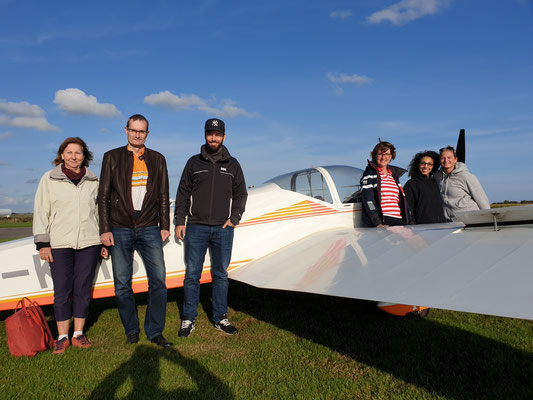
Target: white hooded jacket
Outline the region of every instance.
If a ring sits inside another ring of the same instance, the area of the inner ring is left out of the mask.
[[[477,177],[469,172],[465,164],[457,161],[455,168],[449,175],[440,170],[436,171],[434,176],[439,186],[441,196],[443,201],[445,217],[448,219],[455,220],[456,211],[469,211],[486,209],[490,209],[489,201]]]

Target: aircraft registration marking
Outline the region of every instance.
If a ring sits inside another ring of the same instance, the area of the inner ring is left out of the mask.
[[[2,278],[5,279],[15,278],[18,277],[25,276],[29,275],[29,270],[27,269],[25,270],[20,270],[2,273]]]

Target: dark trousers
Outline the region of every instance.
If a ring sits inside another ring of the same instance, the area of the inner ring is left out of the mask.
[[[384,224],[387,225],[392,226],[405,225],[405,222],[401,219],[396,218],[387,216],[384,216]]]
[[[99,260],[101,245],[97,245],[78,250],[68,248],[52,249],[52,254],[54,262],[50,263],[50,267],[54,288],[54,313],[56,321],[62,321],[69,320],[73,316],[76,318],[86,318],[88,314],[88,309],[91,296],[92,285],[97,264]]]

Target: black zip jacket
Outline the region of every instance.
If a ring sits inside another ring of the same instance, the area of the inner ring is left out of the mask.
[[[100,234],[111,232],[112,227],[132,228],[141,227],[159,226],[161,230],[170,230],[169,192],[167,167],[165,157],[158,152],[145,147],[143,158],[147,166],[148,172],[147,192],[144,198],[141,213],[136,219],[131,194],[131,187],[133,167],[133,153],[125,146],[105,152],[103,160],[98,195],[98,203]]]
[[[415,175],[405,184],[404,189],[407,201],[410,209],[413,215],[413,223],[418,224],[439,223],[447,221],[444,215],[442,199],[440,193],[437,183],[433,178],[422,175]]]
[[[234,225],[238,224],[244,212],[247,195],[245,179],[240,165],[236,159],[232,157],[226,147],[222,146],[221,153],[216,161],[207,154],[204,145],[202,151],[189,159],[182,174],[177,192],[174,221],[176,226],[185,225],[186,216],[188,223],[196,223],[208,225],[223,225],[229,218]]]
[[[384,224],[381,203],[381,180],[378,166],[368,160],[368,165],[363,174],[361,179],[362,197],[363,208],[362,219],[364,226],[373,227]],[[407,171],[405,169],[388,165],[388,168],[391,172],[394,179],[399,189],[399,206],[402,216],[402,220],[406,225],[411,223],[410,211],[407,204],[402,186],[399,182],[399,178]]]

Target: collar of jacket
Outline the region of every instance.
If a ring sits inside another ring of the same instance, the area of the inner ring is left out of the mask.
[[[205,144],[201,146],[201,155],[204,159],[213,163],[217,163],[215,162],[230,160],[231,156],[227,148],[223,145],[222,146],[220,151],[216,153],[216,156],[215,156],[207,151],[206,146]]]
[[[418,180],[425,182],[433,180],[433,174],[428,177],[428,176],[421,174],[417,174],[413,176],[412,175],[411,179]]]
[[[50,178],[56,180],[65,180],[70,181],[70,180],[63,172],[61,168],[61,164],[60,164],[55,167],[54,167],[50,173]],[[80,182],[80,183],[85,180],[98,180],[97,176],[88,169],[86,167],[86,173],[82,178]]]
[[[123,147],[124,151],[132,156],[134,155],[133,151],[128,148],[128,145],[127,145]],[[148,150],[146,146],[143,145],[143,147],[141,157],[146,157],[147,150]]]
[[[388,165],[388,169],[391,171],[392,175],[395,179],[399,179],[401,176],[407,172],[407,170],[399,167]],[[374,169],[378,172],[379,172],[379,167],[375,164],[369,160],[366,161],[368,161],[368,165]]]

